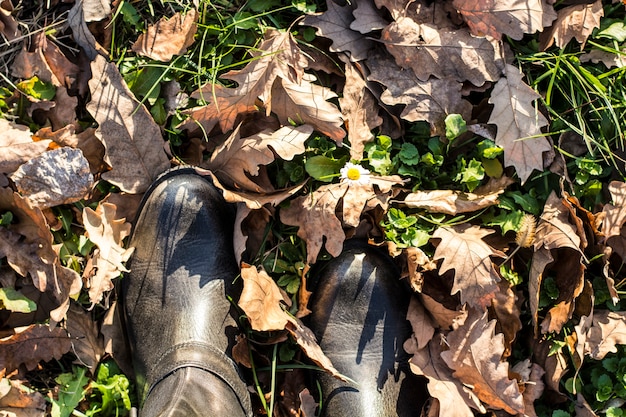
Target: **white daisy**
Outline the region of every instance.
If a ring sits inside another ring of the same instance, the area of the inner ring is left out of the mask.
[[[354,164],[348,161],[340,171],[341,177],[341,182],[346,182],[350,185],[365,185],[370,183],[370,171],[357,164]]]

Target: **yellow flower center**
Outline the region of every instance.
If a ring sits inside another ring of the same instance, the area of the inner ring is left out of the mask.
[[[361,175],[361,173],[359,169],[355,167],[350,167],[347,171],[347,178],[351,180],[356,181],[360,179]]]

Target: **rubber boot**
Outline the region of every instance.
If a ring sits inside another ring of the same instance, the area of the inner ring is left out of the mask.
[[[402,348],[404,341],[412,335],[410,325],[406,317],[411,292],[399,278],[399,272],[388,256],[377,249],[359,241],[349,241],[340,256],[332,260],[319,271],[313,274],[314,291],[310,308],[312,312],[309,325],[315,333],[322,349],[340,373],[354,380],[356,384],[345,383],[326,374],[320,375],[319,380],[322,390],[322,415],[326,417],[389,417],[394,416],[407,417],[420,416],[423,404],[427,397],[424,381],[410,372],[408,364],[409,355]]]
[[[249,395],[234,363],[228,355],[237,326],[231,315],[231,305],[227,297],[235,292],[232,283],[238,272],[232,247],[233,211],[210,181],[196,173],[192,167],[165,172],[151,187],[145,195],[131,239],[131,246],[135,248],[129,267],[131,272],[122,279],[122,299],[126,326],[136,377],[141,416],[219,416],[238,417],[251,415]]]

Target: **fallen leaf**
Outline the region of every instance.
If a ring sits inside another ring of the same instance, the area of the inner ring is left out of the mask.
[[[520,362],[511,368],[511,370],[521,376],[520,384],[523,388],[521,389],[524,402],[524,415],[528,417],[537,417],[534,406],[534,401],[540,398],[543,393],[545,385],[543,381],[543,376],[545,372],[541,366],[527,359]]]
[[[21,34],[18,24],[14,17],[12,15],[13,10],[14,12],[14,7],[11,0],[2,0],[0,3],[0,31],[6,38],[10,42],[16,40]]]
[[[111,16],[111,3],[107,0],[82,0],[83,8],[84,18],[86,22],[93,22],[102,20]]]
[[[315,27],[317,36],[325,37],[332,40],[332,45],[328,48],[333,52],[347,52],[353,62],[363,60],[368,58],[368,53],[373,45],[372,41],[367,39],[363,34],[351,29],[351,25],[355,19],[353,15],[353,6],[349,3],[344,6],[340,6],[332,0],[326,1],[327,11],[320,13],[307,15],[300,24]]]
[[[420,297],[422,303],[438,327],[444,330],[448,330],[457,328],[464,323],[468,314],[467,305],[460,306],[458,310],[452,310],[448,308],[429,295],[422,293],[421,292]]]
[[[38,130],[34,136],[41,140],[51,140],[60,146],[68,146],[74,148],[80,149],[89,163],[91,173],[94,174],[107,170],[107,166],[104,162],[105,149],[103,144],[95,135],[96,129],[92,128],[82,129],[78,123],[73,123],[55,131],[47,127]]]
[[[382,16],[380,11],[375,6],[374,2],[370,0],[371,1],[360,1],[357,5],[356,3],[357,8],[353,10],[354,21],[350,25],[350,29],[364,34],[383,29],[388,23]]]
[[[457,329],[448,334],[447,339],[449,350],[442,352],[441,357],[450,368],[454,371],[453,376],[467,386],[471,387],[476,396],[491,408],[502,409],[510,414],[524,413],[524,405],[523,398],[516,381],[509,379],[509,363],[501,361],[504,350],[504,338],[502,334],[495,334],[496,320],[487,320],[487,312],[473,311],[466,322]]]
[[[0,172],[8,174],[12,173],[19,168],[19,166],[44,153],[48,148],[51,142],[50,140],[45,140],[34,142],[28,126],[18,125],[0,117]]]
[[[238,304],[246,315],[253,330],[260,331],[277,331],[284,330],[289,320],[289,316],[281,306],[289,302],[289,298],[284,294],[269,275],[263,270],[258,270],[255,266],[244,264],[241,269],[241,274],[243,281],[243,289]]]
[[[518,68],[511,65],[506,65],[506,77],[499,80],[496,84],[489,99],[489,103],[495,105],[488,122],[497,125],[498,129],[496,139],[496,143],[504,149],[504,166],[514,166],[523,184],[529,177],[533,170],[543,171],[543,152],[548,152],[553,148],[541,132],[541,127],[546,126],[549,121],[531,104],[541,96],[522,81],[522,74]]]
[[[97,56],[91,65],[93,75],[89,82],[92,98],[86,107],[99,124],[96,134],[106,148],[105,161],[113,169],[102,174],[102,178],[117,186],[124,191],[131,193],[140,193],[145,191],[158,175],[169,168],[170,164],[164,150],[160,127],[155,123],[147,109],[135,99],[115,65],[107,62],[103,56]]]
[[[605,237],[605,241],[615,236],[620,236],[622,227],[626,221],[626,183],[617,181],[612,181],[609,183],[608,190],[611,195],[611,199],[612,203],[606,203],[603,208],[602,212],[604,216],[601,227],[601,231]]]
[[[542,31],[544,27],[549,26],[557,16],[550,2],[543,0],[497,0],[454,0],[453,5],[461,14],[475,36],[489,36],[497,40],[501,39],[503,34],[520,41],[525,33],[532,34],[538,31]]]
[[[432,261],[421,249],[414,247],[409,247],[402,250],[407,259],[407,266],[409,281],[412,289],[416,292],[421,292],[422,290],[424,277],[422,273],[425,271],[431,271],[437,268],[436,262]]]
[[[381,125],[383,120],[378,114],[379,109],[376,99],[367,87],[367,82],[354,64],[347,62],[345,65],[345,74],[346,80],[342,96],[339,100],[341,110],[348,134],[348,140],[350,143],[350,153],[351,159],[360,160],[363,158],[363,151],[366,143],[370,142],[375,138],[371,131]],[[364,2],[362,5],[370,3]],[[362,6],[360,5],[358,11]]]
[[[108,56],[108,52],[97,42],[94,35],[90,32],[85,19],[84,4],[84,0],[80,0],[75,2],[74,6],[70,10],[67,17],[67,24],[72,31],[73,35],[73,39],[84,51],[90,60],[94,60],[99,53],[102,56]]]
[[[171,60],[174,55],[180,55],[184,54],[187,48],[194,42],[194,38],[197,28],[198,11],[192,7],[184,16],[179,12],[170,18],[162,17],[156,24],[148,26],[146,32],[141,34],[131,48],[134,53],[160,61],[167,62]]]
[[[594,311],[592,323],[587,335],[585,351],[592,358],[596,360],[601,360],[609,353],[613,353],[617,352],[617,345],[621,345],[626,344],[626,312],[620,311],[615,312],[607,310],[597,309]]]
[[[126,375],[130,378],[133,378],[134,372],[130,351],[126,341],[126,336],[122,321],[123,321],[117,301],[113,301],[110,306],[105,315],[101,325],[100,332],[103,338],[104,353],[111,355],[122,371]]]
[[[580,44],[580,50],[584,48],[587,39],[591,34],[595,28],[599,27],[601,18],[604,16],[604,12],[601,0],[598,0],[592,3],[571,5],[558,10],[556,19],[553,23],[550,31],[547,32],[549,39],[546,45],[542,45],[542,49],[546,49],[550,47],[553,42],[560,48],[564,48],[574,37]]]
[[[13,329],[14,334],[6,337],[0,338],[0,369],[5,369],[10,372],[16,369],[22,364],[29,370],[35,369],[40,362],[45,362],[55,359],[60,359],[60,357],[71,350],[71,342],[64,330],[58,327],[52,329],[47,325],[35,324],[27,327]]]
[[[21,194],[27,196],[33,205],[42,209],[75,202],[84,198],[91,191],[94,181],[87,161],[80,150],[67,147],[63,147],[45,153],[20,166],[11,176]]]
[[[257,193],[270,192],[274,190],[263,189],[252,179],[259,174],[259,166],[271,164],[275,159],[276,154],[285,160],[290,160],[296,155],[304,153],[305,149],[304,143],[309,138],[313,131],[312,126],[302,125],[297,127],[286,126],[274,132],[265,131],[246,138],[241,138],[237,128],[224,143],[214,151],[211,158],[203,167],[208,169],[219,179],[220,183],[232,189],[242,190]]]
[[[489,309],[489,319],[496,319],[496,331],[504,335],[504,348],[503,357],[506,358],[510,356],[512,352],[513,344],[516,338],[517,334],[523,327],[520,317],[521,312],[518,303],[518,298],[511,284],[504,280],[498,284],[500,288],[496,293],[492,301],[492,305]]]
[[[601,62],[608,68],[616,67],[621,68],[626,66],[626,50],[621,50],[617,53],[609,52],[597,49],[592,49],[592,50],[579,56],[580,61],[585,63],[588,62],[598,63]]]
[[[77,363],[88,368],[92,375],[95,373],[96,368],[105,352],[103,339],[98,330],[98,323],[86,312],[81,307],[76,304],[72,304],[67,313],[66,324],[66,330],[71,341],[72,351],[77,356]]]
[[[441,356],[444,342],[442,337],[437,337],[429,342],[426,348],[416,351],[406,351],[413,355],[409,362],[411,370],[414,374],[425,376],[428,380],[427,390],[431,396],[439,400],[440,408],[440,416],[451,417],[473,417],[472,408],[484,414],[487,411],[473,392],[452,376],[452,371],[446,364]]]
[[[498,196],[504,192],[507,186],[514,182],[509,178],[504,176],[499,180],[490,179],[492,183],[498,182],[502,185],[502,189],[498,187],[494,190],[490,189],[486,194],[481,193],[478,188],[476,193],[470,193],[454,190],[441,190],[417,191],[406,195],[402,203],[411,208],[423,208],[430,212],[450,214],[451,215],[476,211],[498,204]]]
[[[461,303],[485,310],[498,290],[499,275],[489,256],[500,256],[504,255],[489,246],[483,239],[495,231],[466,224],[453,227],[439,227],[433,234],[432,238],[439,240],[432,260],[443,260],[440,267],[440,274],[453,269],[455,273],[451,295],[460,291]]]
[[[123,263],[127,261],[133,252],[133,248],[123,248],[123,240],[130,234],[131,224],[124,219],[119,219],[116,214],[116,207],[109,203],[100,203],[95,211],[88,207],[83,208],[83,223],[89,239],[99,248],[91,257],[95,271],[85,271],[88,273],[90,301],[95,304],[99,302],[106,291],[112,290],[114,286],[111,280],[118,277],[121,272],[128,272]]]
[[[414,340],[415,344],[413,351],[424,349],[432,339],[435,333],[435,329],[432,320],[419,300],[415,297],[411,297],[411,298],[407,312],[407,320],[411,323],[411,327],[413,331],[411,338]]]
[[[496,43],[484,38],[479,38],[472,36],[467,28],[453,29],[439,28],[431,24],[419,24],[409,17],[399,18],[384,29],[381,36],[387,49],[394,57],[398,65],[403,68],[412,69],[419,80],[426,81],[432,76],[440,79],[451,78],[458,82],[468,81],[477,86],[481,86],[487,81],[497,81],[501,76],[504,65],[499,47]]]
[[[0,408],[1,412],[5,412],[6,417],[42,417],[46,416],[47,406],[46,397],[39,392],[28,387],[26,381],[15,379],[10,379],[1,378],[0,385],[4,385],[7,389],[4,395],[0,395]],[[4,387],[1,389],[4,391]]]

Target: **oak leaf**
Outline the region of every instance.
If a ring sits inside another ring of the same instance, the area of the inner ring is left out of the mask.
[[[40,208],[48,208],[63,204],[69,204],[80,200],[86,196],[92,188],[94,179],[90,171],[88,162],[80,150],[67,147],[63,147],[45,153],[20,166],[11,176],[21,194],[27,196],[33,205]]]
[[[97,247],[91,258],[94,270],[85,270],[89,281],[89,291],[90,301],[95,304],[99,302],[105,292],[113,289],[112,279],[117,278],[121,272],[128,272],[123,263],[127,261],[133,252],[133,248],[123,248],[123,240],[130,234],[131,224],[124,219],[119,219],[116,215],[116,207],[109,203],[100,203],[95,211],[87,206],[83,211],[83,223],[88,237]]]
[[[97,322],[77,304],[72,304],[67,313],[66,324],[66,329],[72,345],[72,352],[77,356],[77,363],[82,365],[88,368],[93,375],[97,366],[105,353],[103,337],[100,335]]]
[[[431,318],[427,313],[424,307],[416,297],[412,297],[407,312],[407,320],[410,322],[413,333],[410,340],[413,340],[414,344],[410,349],[412,351],[423,350],[432,339],[435,333],[435,327]],[[405,341],[405,351],[407,346]]]
[[[553,23],[551,29],[548,34],[549,40],[546,45],[542,45],[543,49],[547,49],[554,42],[559,48],[563,48],[574,38],[581,44],[580,49],[582,50],[588,37],[590,36],[594,29],[600,26],[600,21],[604,14],[602,0],[598,0],[593,3],[581,4],[577,4],[560,9],[557,13],[557,18]]]
[[[385,104],[392,105],[405,105],[400,117],[408,121],[426,121],[430,123],[432,132],[443,132],[444,120],[447,115],[455,113],[469,118],[471,111],[471,104],[463,99],[460,93],[463,84],[450,78],[441,79],[430,78],[425,81],[419,80],[413,72],[402,70],[391,58],[381,55],[377,55],[366,62],[371,72],[367,80],[379,82],[387,88],[380,96],[380,100]]]
[[[369,50],[373,47],[372,41],[367,39],[364,35],[350,28],[355,19],[353,13],[353,6],[349,3],[344,6],[340,6],[333,0],[326,1],[327,11],[314,15],[307,15],[300,24],[315,27],[317,36],[325,37],[332,40],[332,45],[328,48],[333,52],[347,52],[353,62],[367,59]]]
[[[472,390],[480,400],[491,408],[502,409],[511,414],[524,413],[524,405],[523,398],[516,381],[509,379],[509,364],[501,360],[504,349],[503,334],[495,334],[496,320],[487,320],[487,312],[481,313],[475,309],[466,322],[457,329],[448,334],[447,339],[449,350],[442,352],[441,357],[450,368],[454,371],[453,375],[466,385],[472,387]]]
[[[433,239],[438,240],[433,260],[443,260],[440,267],[440,274],[450,270],[455,270],[454,282],[451,292],[453,294],[460,292],[461,303],[480,308],[484,310],[488,306],[498,290],[499,275],[490,258],[492,256],[502,256],[503,254],[489,246],[483,239],[495,231],[466,224],[453,227],[440,227],[433,234]]]
[[[605,240],[609,240],[610,238],[620,236],[622,227],[626,221],[626,183],[617,181],[613,181],[608,185],[608,190],[611,195],[611,199],[612,203],[606,203],[603,208],[604,217],[602,221],[601,230],[605,237]]]
[[[211,159],[202,166],[208,169],[219,179],[220,183],[232,189],[236,189],[258,193],[275,191],[272,189],[268,190],[263,188],[253,181],[252,177],[259,176],[259,166],[269,164],[274,161],[276,154],[285,160],[290,160],[296,155],[303,153],[305,149],[304,143],[309,137],[313,131],[313,127],[306,125],[296,127],[286,126],[274,132],[265,131],[246,138],[241,138],[237,128],[226,141],[214,151]]]
[[[48,148],[51,142],[50,140],[34,141],[29,129],[27,126],[17,125],[5,119],[0,118],[0,172],[10,174],[19,168],[19,166],[44,153]]]
[[[405,349],[408,353],[413,355],[409,362],[411,371],[415,374],[425,376],[428,380],[427,390],[431,396],[438,399],[440,404],[440,416],[453,417],[473,417],[472,408],[482,413],[488,412],[473,392],[452,376],[452,371],[446,364],[442,358],[442,346],[445,342],[441,336],[431,340],[425,348],[416,351],[411,349],[411,344],[405,344]]]
[[[616,53],[605,51],[597,49],[593,49],[587,53],[580,55],[579,58],[581,62],[590,62],[597,63],[601,62],[608,68],[616,67],[621,68],[626,66],[626,50],[622,49]]]
[[[516,40],[521,40],[524,34],[532,34],[538,31],[542,31],[544,27],[549,26],[553,20],[557,17],[552,5],[545,0],[454,0],[453,5],[461,14],[475,36],[489,36],[497,40],[501,39],[504,34]]]
[[[494,179],[490,180],[489,188],[477,188],[475,193],[470,193],[454,190],[441,190],[417,191],[406,195],[402,203],[411,208],[422,208],[428,211],[438,213],[443,213],[453,215],[476,211],[498,204],[498,196],[504,192],[506,187],[513,182],[510,178],[504,176],[499,179]]]
[[[492,91],[489,102],[495,106],[487,123],[498,125],[496,143],[504,149],[504,166],[514,166],[521,180],[522,184],[527,180],[534,169],[543,170],[543,153],[552,150],[549,141],[541,134],[541,127],[546,126],[549,121],[531,104],[541,96],[522,81],[522,74],[519,69],[511,65],[506,65],[506,77],[499,80]]]
[[[356,5],[357,7],[352,13],[354,17],[354,21],[350,25],[350,29],[357,31],[364,34],[383,29],[388,23],[382,16],[380,11],[376,8],[374,2],[371,0],[366,1],[361,1]]]
[[[523,388],[522,393],[524,401],[524,415],[530,417],[537,417],[534,406],[534,401],[540,398],[543,393],[545,385],[543,381],[543,376],[545,372],[542,367],[535,363],[531,363],[529,359],[519,362],[510,369],[522,378],[518,381]]]
[[[412,69],[419,80],[426,81],[432,76],[440,79],[451,78],[459,82],[469,81],[476,86],[481,86],[487,81],[494,81],[500,78],[504,66],[498,44],[487,39],[474,37],[465,27],[456,30],[439,28],[431,24],[419,24],[409,17],[402,17],[393,22],[383,30],[381,37],[387,49],[394,57],[399,66],[406,69]]]
[[[175,14],[169,19],[163,17],[155,24],[148,27],[145,33],[141,34],[131,48],[134,53],[160,61],[167,62],[171,60],[174,55],[180,55],[184,54],[187,48],[194,42],[194,38],[197,28],[198,11],[193,7],[184,16],[179,12]]]
[[[18,379],[10,379],[2,378],[0,381],[0,409],[4,414],[1,415],[4,417],[43,417],[50,415],[47,411],[47,406],[46,397],[40,392],[28,387],[26,381]]]
[[[91,93],[91,99],[86,108],[99,124],[96,134],[106,148],[105,161],[113,169],[102,174],[102,178],[117,186],[124,191],[131,193],[143,193],[158,175],[169,168],[170,164],[163,147],[164,143],[160,129],[144,105],[137,101],[123,79],[114,63],[108,63],[104,57],[99,56],[90,64],[93,75],[89,82]]]
[[[626,312],[620,311],[615,312],[607,310],[594,310],[592,325],[587,334],[586,347],[585,351],[595,360],[601,360],[609,353],[613,353],[617,352],[617,345],[621,345],[626,344]]]
[[[33,370],[42,361],[49,361],[53,359],[59,359],[63,355],[71,350],[71,342],[65,331],[59,327],[52,329],[47,325],[36,324],[25,327],[14,329],[14,334],[6,337],[0,338],[0,370],[5,369],[10,372],[16,369],[23,363],[28,370]]]
[[[229,72],[221,77],[236,82],[238,87],[232,88],[227,88],[218,84],[211,84],[204,87],[192,94],[192,98],[204,100],[208,104],[183,112],[191,116],[191,120],[184,123],[180,126],[186,129],[195,130],[194,124],[199,123],[206,132],[210,132],[218,122],[223,133],[234,128],[238,115],[256,111],[259,97],[263,99],[267,108],[271,112],[271,91],[276,78],[283,77],[297,83],[301,81],[308,61],[298,46],[295,40],[289,31],[279,33],[270,31],[265,34],[267,38],[257,48],[257,53],[253,54],[253,58],[243,69]]]

